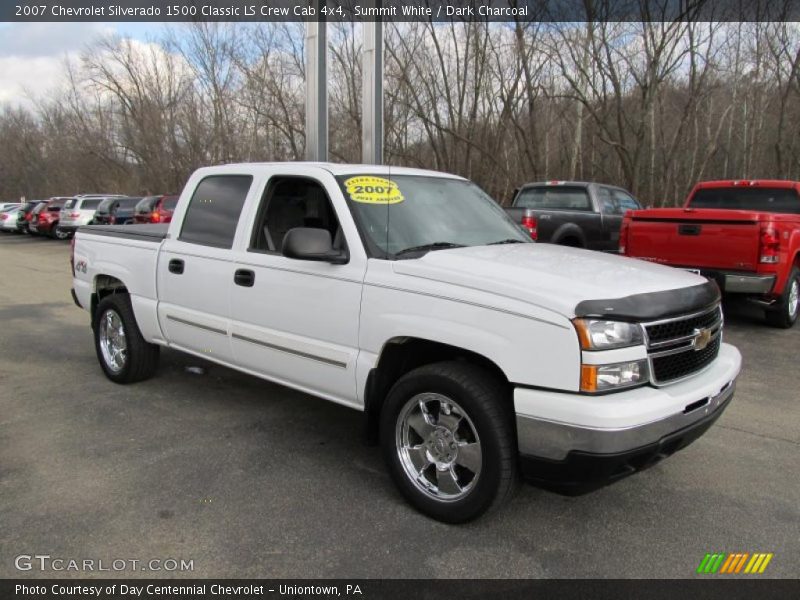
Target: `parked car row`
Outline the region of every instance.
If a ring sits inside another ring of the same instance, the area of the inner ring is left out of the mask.
[[[45,200],[35,200],[22,203],[0,203],[0,231],[22,233],[47,236],[57,239],[69,239],[80,226],[99,224],[126,225],[136,223],[169,223],[178,197],[173,195],[163,195],[140,197],[106,194],[85,194],[69,197],[55,197]]]

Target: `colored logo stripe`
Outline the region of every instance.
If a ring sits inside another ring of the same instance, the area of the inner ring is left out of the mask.
[[[716,553],[712,554],[706,554],[697,571],[699,573],[704,573],[708,574],[712,573],[716,573],[726,556],[726,553]]]
[[[766,567],[773,557],[772,553],[761,553],[757,554],[754,554],[744,571],[746,573],[763,573]]]
[[[720,573],[727,573],[729,574],[738,573],[741,569],[749,556],[749,553],[731,553],[721,568]]]
[[[702,560],[696,572],[700,574],[737,574],[742,572],[748,574],[758,574],[763,573],[774,555],[773,553],[756,553],[752,554],[748,553],[707,553]]]

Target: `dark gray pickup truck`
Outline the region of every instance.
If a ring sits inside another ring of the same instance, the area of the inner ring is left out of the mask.
[[[524,184],[515,194],[511,207],[506,209],[510,216],[530,232],[532,238],[539,242],[552,243],[596,250],[617,252],[619,233],[623,216],[627,210],[634,210],[642,208],[639,202],[627,191],[618,187],[596,183],[561,181]]]

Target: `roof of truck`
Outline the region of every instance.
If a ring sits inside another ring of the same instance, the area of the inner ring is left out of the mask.
[[[385,165],[363,164],[347,164],[324,162],[287,161],[283,162],[239,163],[209,167],[205,169],[224,171],[232,167],[277,167],[289,165],[311,167],[327,170],[335,176],[351,174],[364,174],[407,175],[444,177],[456,179],[465,179],[462,177],[447,173],[429,170]]]
[[[600,182],[586,181],[560,180],[548,180],[544,181],[538,181],[525,183],[520,186],[520,189],[530,187],[564,186],[579,187],[588,187],[594,185],[618,189],[626,191],[625,188],[612,184],[604,183]]]

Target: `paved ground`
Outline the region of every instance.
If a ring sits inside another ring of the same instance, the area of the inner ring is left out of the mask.
[[[800,570],[800,396],[797,383],[800,330],[773,331],[744,310],[728,315],[727,339],[740,347],[747,363],[734,402],[718,423],[694,445],[643,473],[584,497],[566,498],[524,485],[511,504],[495,515],[466,526],[445,526],[419,515],[400,499],[383,467],[377,449],[362,444],[360,413],[212,365],[204,376],[185,371],[199,360],[165,351],[157,378],[127,388],[109,383],[97,365],[86,314],[72,305],[67,243],[0,234],[0,577],[18,576],[13,559],[20,554],[43,554],[69,559],[192,559],[198,577],[690,577],[706,551],[775,552],[766,575],[795,578]]]

